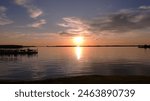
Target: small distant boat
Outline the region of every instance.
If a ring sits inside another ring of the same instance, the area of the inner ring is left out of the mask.
[[[150,45],[139,45],[138,48],[146,48],[144,49],[150,48]]]

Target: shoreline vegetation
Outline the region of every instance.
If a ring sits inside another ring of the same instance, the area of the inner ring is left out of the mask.
[[[150,45],[148,45],[144,44],[146,45],[139,45],[138,48],[144,48],[145,49],[150,48]]]
[[[108,76],[92,75],[86,75],[88,76],[83,76],[67,77],[58,78],[52,79],[54,78],[49,79],[39,80],[33,80],[29,81],[21,80],[0,80],[0,83],[3,84],[132,84],[130,83],[135,84],[146,84],[150,83],[150,76]]]

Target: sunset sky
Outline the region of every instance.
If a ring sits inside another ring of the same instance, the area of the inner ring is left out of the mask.
[[[102,45],[105,44],[150,44],[150,0],[0,0],[0,44],[11,44],[34,45],[70,45],[74,44],[73,39],[76,37],[81,36],[85,38],[83,44],[87,45],[88,44],[93,45],[98,44]]]

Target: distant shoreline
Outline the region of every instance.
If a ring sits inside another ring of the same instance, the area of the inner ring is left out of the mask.
[[[143,45],[78,45],[80,46],[76,45],[57,45],[43,46],[31,46],[17,45],[0,45],[0,48],[22,48],[35,47],[132,47],[145,48],[149,48],[150,46],[150,45],[145,45],[147,44]]]
[[[48,47],[138,47],[138,45],[79,45],[81,46],[73,45],[57,45],[53,46],[45,46]]]

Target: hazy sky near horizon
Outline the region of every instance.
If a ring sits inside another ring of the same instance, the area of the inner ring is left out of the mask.
[[[85,44],[150,44],[150,0],[0,0],[0,44],[12,44],[35,45],[48,45],[69,44],[73,44],[72,38],[76,36],[80,36],[80,35],[85,37]]]

